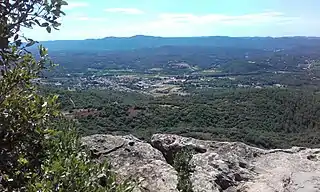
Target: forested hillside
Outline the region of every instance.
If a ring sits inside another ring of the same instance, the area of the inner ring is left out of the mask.
[[[296,145],[310,147],[319,147],[320,125],[320,102],[319,98],[320,74],[320,46],[318,38],[304,37],[289,37],[277,38],[257,37],[251,38],[211,37],[167,38],[144,36],[136,36],[128,38],[109,38],[78,41],[62,41],[44,42],[53,49],[52,58],[62,65],[52,74],[51,78],[42,82],[47,92],[59,92],[61,104],[61,109],[68,118],[76,120],[81,128],[81,134],[88,135],[97,133],[132,134],[143,139],[149,139],[153,133],[172,133],[204,139],[239,141],[265,148],[281,148]]]
[[[76,92],[57,90],[60,96],[61,107],[69,116],[77,119],[81,128],[82,134],[87,135],[98,133],[131,134],[147,140],[153,133],[171,133],[198,138],[231,141],[241,141],[253,145],[266,148],[281,148],[295,145],[313,147],[319,147],[320,139],[320,92],[289,89],[268,88],[270,89],[239,89],[219,91],[209,91],[187,96],[170,96],[157,98],[131,93],[127,93],[104,90],[91,90]],[[70,101],[71,97],[75,106]]]

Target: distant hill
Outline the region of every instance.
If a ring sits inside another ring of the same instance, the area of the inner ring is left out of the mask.
[[[154,68],[161,68],[163,72],[170,74],[178,74],[193,73],[195,69],[201,70],[214,68],[221,72],[232,73],[246,73],[266,71],[277,71],[281,70],[292,71],[301,70],[301,66],[308,64],[309,61],[320,59],[320,38],[312,37],[283,37],[279,38],[265,37],[225,37],[221,36],[203,37],[166,37],[140,36],[131,37],[108,37],[101,39],[54,41],[49,41],[41,42],[45,47],[49,48],[50,55],[54,61],[60,64],[60,68],[63,73],[78,73],[87,72],[91,70],[122,69],[130,69],[141,72],[147,72]],[[177,69],[176,64],[187,63],[190,67],[187,69]]]
[[[308,47],[319,46],[320,42],[320,38],[314,37],[281,37],[277,38],[267,37],[234,37],[220,36],[198,37],[160,37],[137,35],[139,36],[127,37],[108,37],[100,39],[74,40],[68,40],[48,41],[40,42],[53,51],[95,51],[118,50],[127,50],[145,48],[155,48],[163,46],[198,46],[221,47],[227,47],[270,50],[279,49],[289,49],[299,47]]]

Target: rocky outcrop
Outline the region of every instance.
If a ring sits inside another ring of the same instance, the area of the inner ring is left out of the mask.
[[[157,192],[161,191],[166,192],[177,192],[177,186],[178,182],[177,173],[173,167],[167,163],[161,152],[151,146],[151,145],[132,136],[123,136],[101,135],[94,135],[82,138],[83,143],[89,147],[94,158],[99,160],[103,160],[107,158],[115,172],[123,179],[131,178],[138,183],[138,187],[134,190],[137,192]]]
[[[300,148],[265,150],[249,146],[242,143],[234,142],[226,142],[206,141],[183,137],[175,135],[157,134],[151,138],[151,144],[142,141],[130,136],[95,135],[83,138],[83,142],[90,147],[95,158],[100,159],[108,158],[114,169],[121,177],[126,178],[131,177],[140,181],[137,191],[158,191],[162,192],[171,191],[178,191],[177,187],[179,180],[177,171],[170,165],[173,165],[175,154],[183,149],[188,149],[193,153],[189,163],[192,170],[189,177],[194,192],[220,192],[222,191],[231,192],[307,192],[320,191],[320,149],[312,149]]]

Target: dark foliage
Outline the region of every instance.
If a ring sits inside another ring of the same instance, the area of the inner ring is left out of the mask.
[[[181,149],[181,151],[177,152],[174,157],[174,161],[173,166],[178,173],[178,187],[179,191],[184,192],[193,192],[192,188],[192,184],[190,180],[190,177],[194,169],[190,163],[190,161],[193,155],[193,153],[192,149],[185,148],[187,149]]]
[[[313,147],[319,147],[320,125],[320,95],[312,90],[284,89],[227,89],[221,92],[215,91],[202,92],[188,96],[173,96],[154,98],[136,94],[125,93],[103,90],[105,91],[92,90],[81,92],[70,92],[59,90],[63,110],[67,111],[88,108],[99,109],[99,113],[84,117],[78,118],[83,134],[107,133],[120,134],[127,134],[131,133],[143,139],[149,139],[152,134],[160,132],[163,133],[172,133],[204,139],[212,139],[236,141],[242,141],[259,147],[270,148],[288,147],[295,145]],[[72,98],[77,108],[72,110],[72,106],[68,98]]]

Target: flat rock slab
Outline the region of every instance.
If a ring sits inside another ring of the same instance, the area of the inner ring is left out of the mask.
[[[320,149],[310,149],[294,147],[290,149],[283,149],[265,150],[249,146],[245,144],[237,142],[226,142],[206,141],[183,137],[175,135],[157,134],[152,137],[151,142],[154,146],[168,156],[172,153],[183,148],[194,149],[195,153],[190,161],[190,165],[194,170],[190,178],[194,192],[210,192],[214,191],[241,192],[320,192]]]
[[[116,173],[118,173],[120,179],[132,178],[139,183],[135,190],[137,192],[178,192],[178,172],[171,166],[175,154],[183,149],[188,149],[194,151],[189,163],[192,170],[189,178],[194,192],[320,192],[320,149],[311,149],[295,147],[288,149],[280,149],[266,150],[253,147],[247,145],[239,142],[223,142],[199,140],[176,135],[162,134],[157,134],[152,136],[150,144],[131,136],[94,135],[82,138],[83,143],[89,147],[94,158],[98,160],[108,159]]]

